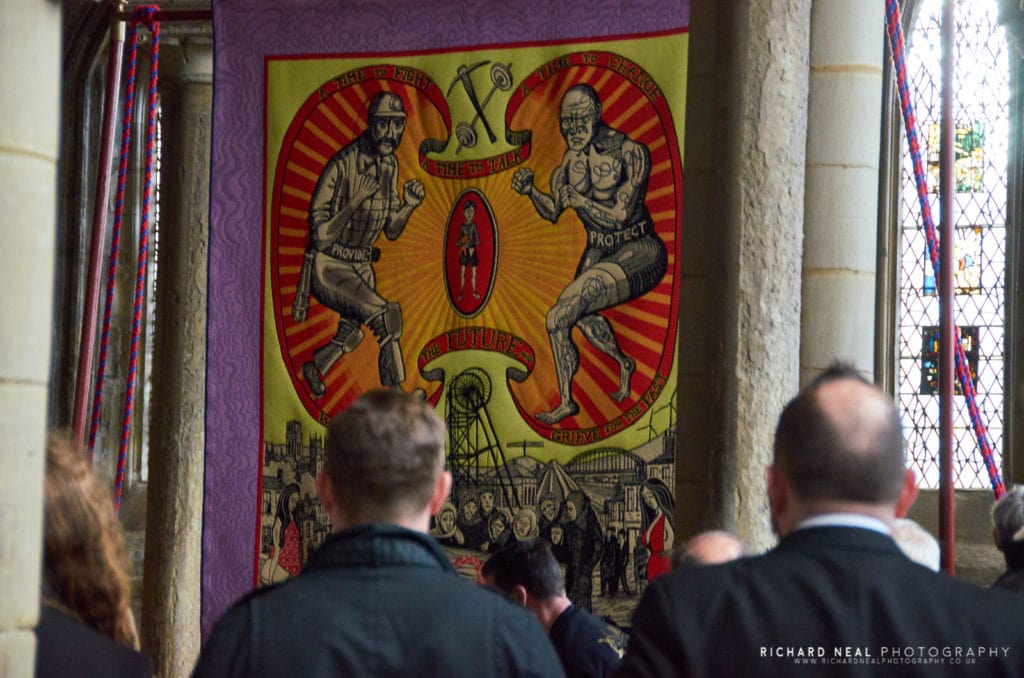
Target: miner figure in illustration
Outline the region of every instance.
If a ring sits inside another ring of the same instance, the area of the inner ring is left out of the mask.
[[[398,165],[394,154],[402,138],[406,117],[404,102],[395,92],[380,92],[371,99],[368,110],[367,130],[335,154],[327,163],[316,185],[309,208],[310,244],[304,267],[311,267],[311,273],[301,274],[297,299],[301,298],[304,279],[308,281],[317,300],[340,315],[336,333],[330,341],[313,352],[313,360],[302,365],[302,374],[314,397],[322,397],[327,390],[323,378],[342,355],[353,350],[363,338],[363,324],[371,329],[379,343],[379,372],[382,385],[392,387],[404,381],[405,373],[399,340],[402,334],[403,322],[399,304],[385,299],[376,292],[376,276],[372,265],[381,252],[373,245],[382,232],[390,240],[398,239],[414,210],[425,198],[425,189],[419,180],[405,181],[401,201],[398,192]]]
[[[568,148],[550,178],[550,195],[536,188],[532,169],[523,168],[515,172],[511,188],[529,198],[539,215],[555,224],[567,207],[575,210],[587,233],[587,244],[576,270],[575,279],[567,285],[546,317],[561,401],[553,410],[536,414],[539,421],[553,424],[580,411],[572,396],[572,381],[581,361],[572,337],[572,327],[578,327],[591,344],[618,362],[620,388],[610,395],[618,402],[628,398],[635,361],[621,351],[610,323],[598,312],[642,296],[660,282],[667,268],[667,248],[656,233],[645,201],[650,169],[649,149],[603,122],[600,97],[590,85],[580,84],[571,87],[562,98],[559,120],[560,130]]]
[[[463,207],[464,222],[460,228],[457,244],[460,250],[459,259],[460,268],[459,287],[459,297],[462,298],[464,294],[466,267],[470,267],[471,277],[471,290],[474,298],[480,298],[476,288],[477,269],[479,264],[477,249],[480,243],[480,239],[477,226],[474,221],[475,205],[473,199],[465,200]]]

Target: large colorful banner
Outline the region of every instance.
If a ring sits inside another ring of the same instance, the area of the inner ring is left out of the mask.
[[[465,3],[367,3],[334,16],[316,14],[303,3],[220,2],[215,4],[216,80],[211,240],[210,352],[204,540],[203,627],[245,589],[294,576],[331,527],[316,497],[314,478],[323,465],[323,424],[366,390],[388,386],[416,393],[434,405],[448,429],[447,465],[454,478],[453,492],[432,529],[465,575],[475,579],[487,555],[512,540],[547,539],[563,566],[571,600],[624,626],[645,583],[666,570],[673,539],[674,433],[687,7],[642,2],[626,14],[533,2],[517,6],[518,20]]]

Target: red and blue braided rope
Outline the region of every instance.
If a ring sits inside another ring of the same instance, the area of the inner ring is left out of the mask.
[[[129,363],[127,376],[120,442],[114,491],[115,510],[119,510],[126,471],[128,446],[136,392],[136,381],[140,338],[145,297],[152,195],[153,189],[153,168],[155,160],[155,143],[158,100],[159,48],[159,23],[154,20],[158,8],[151,5],[137,8],[133,17],[133,25],[141,21],[146,24],[152,35],[147,123],[144,188],[138,252]]]
[[[912,104],[906,69],[903,34],[898,0],[887,0],[886,11],[887,33],[897,78],[897,83],[918,196],[927,243],[929,256],[937,286],[939,281],[939,244],[928,197],[927,178],[922,160],[917,131],[917,123]],[[1005,494],[1005,487],[995,461],[986,426],[978,405],[975,387],[957,327],[955,351],[956,372],[968,409],[970,419],[994,494],[998,499]]]
[[[125,97],[114,221],[112,230],[103,321],[88,445],[90,456],[94,453],[101,412],[114,297],[116,285],[116,275],[124,213],[124,202],[131,145],[131,136],[134,106],[139,23],[145,23],[152,35],[151,65],[150,69],[143,209],[139,238],[139,246],[129,364],[114,491],[115,510],[119,510],[123,490],[131,419],[134,405],[138,350],[144,299],[148,252],[150,208],[154,157],[159,53],[159,23],[154,20],[158,8],[154,6],[138,7],[134,12],[129,31]]]
[[[90,459],[94,452],[102,407],[107,357],[109,345],[113,303],[115,292],[123,215],[125,191],[130,152],[130,146],[134,101],[138,39],[137,38],[137,22],[133,22],[130,27],[128,38],[128,57],[126,61],[126,81],[125,98],[114,217],[108,265],[106,293],[94,392],[88,443]]]

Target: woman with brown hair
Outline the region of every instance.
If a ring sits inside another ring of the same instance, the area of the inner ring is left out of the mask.
[[[130,595],[124,539],[109,493],[92,472],[87,459],[62,435],[50,435],[47,446],[44,517],[44,554],[42,604],[37,637],[37,675],[59,675],[69,667],[77,675],[150,675],[149,659],[134,650],[140,645],[130,607]]]

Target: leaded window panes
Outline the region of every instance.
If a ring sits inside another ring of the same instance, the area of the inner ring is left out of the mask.
[[[997,0],[959,0],[956,5],[956,42],[954,84],[955,147],[954,151],[955,301],[954,314],[975,380],[979,407],[989,431],[998,466],[1002,463],[1003,431],[1006,218],[1008,142],[1009,64],[1005,35],[997,23]],[[898,388],[898,395],[907,443],[908,461],[925,489],[938,487],[938,429],[939,413],[935,341],[940,312],[910,159],[905,157],[902,173]],[[939,217],[938,176],[941,110],[941,0],[922,0],[908,36],[907,65],[919,132],[925,146],[931,208],[936,221]],[[958,385],[954,413],[954,481],[957,488],[975,489],[989,488],[989,481]]]

